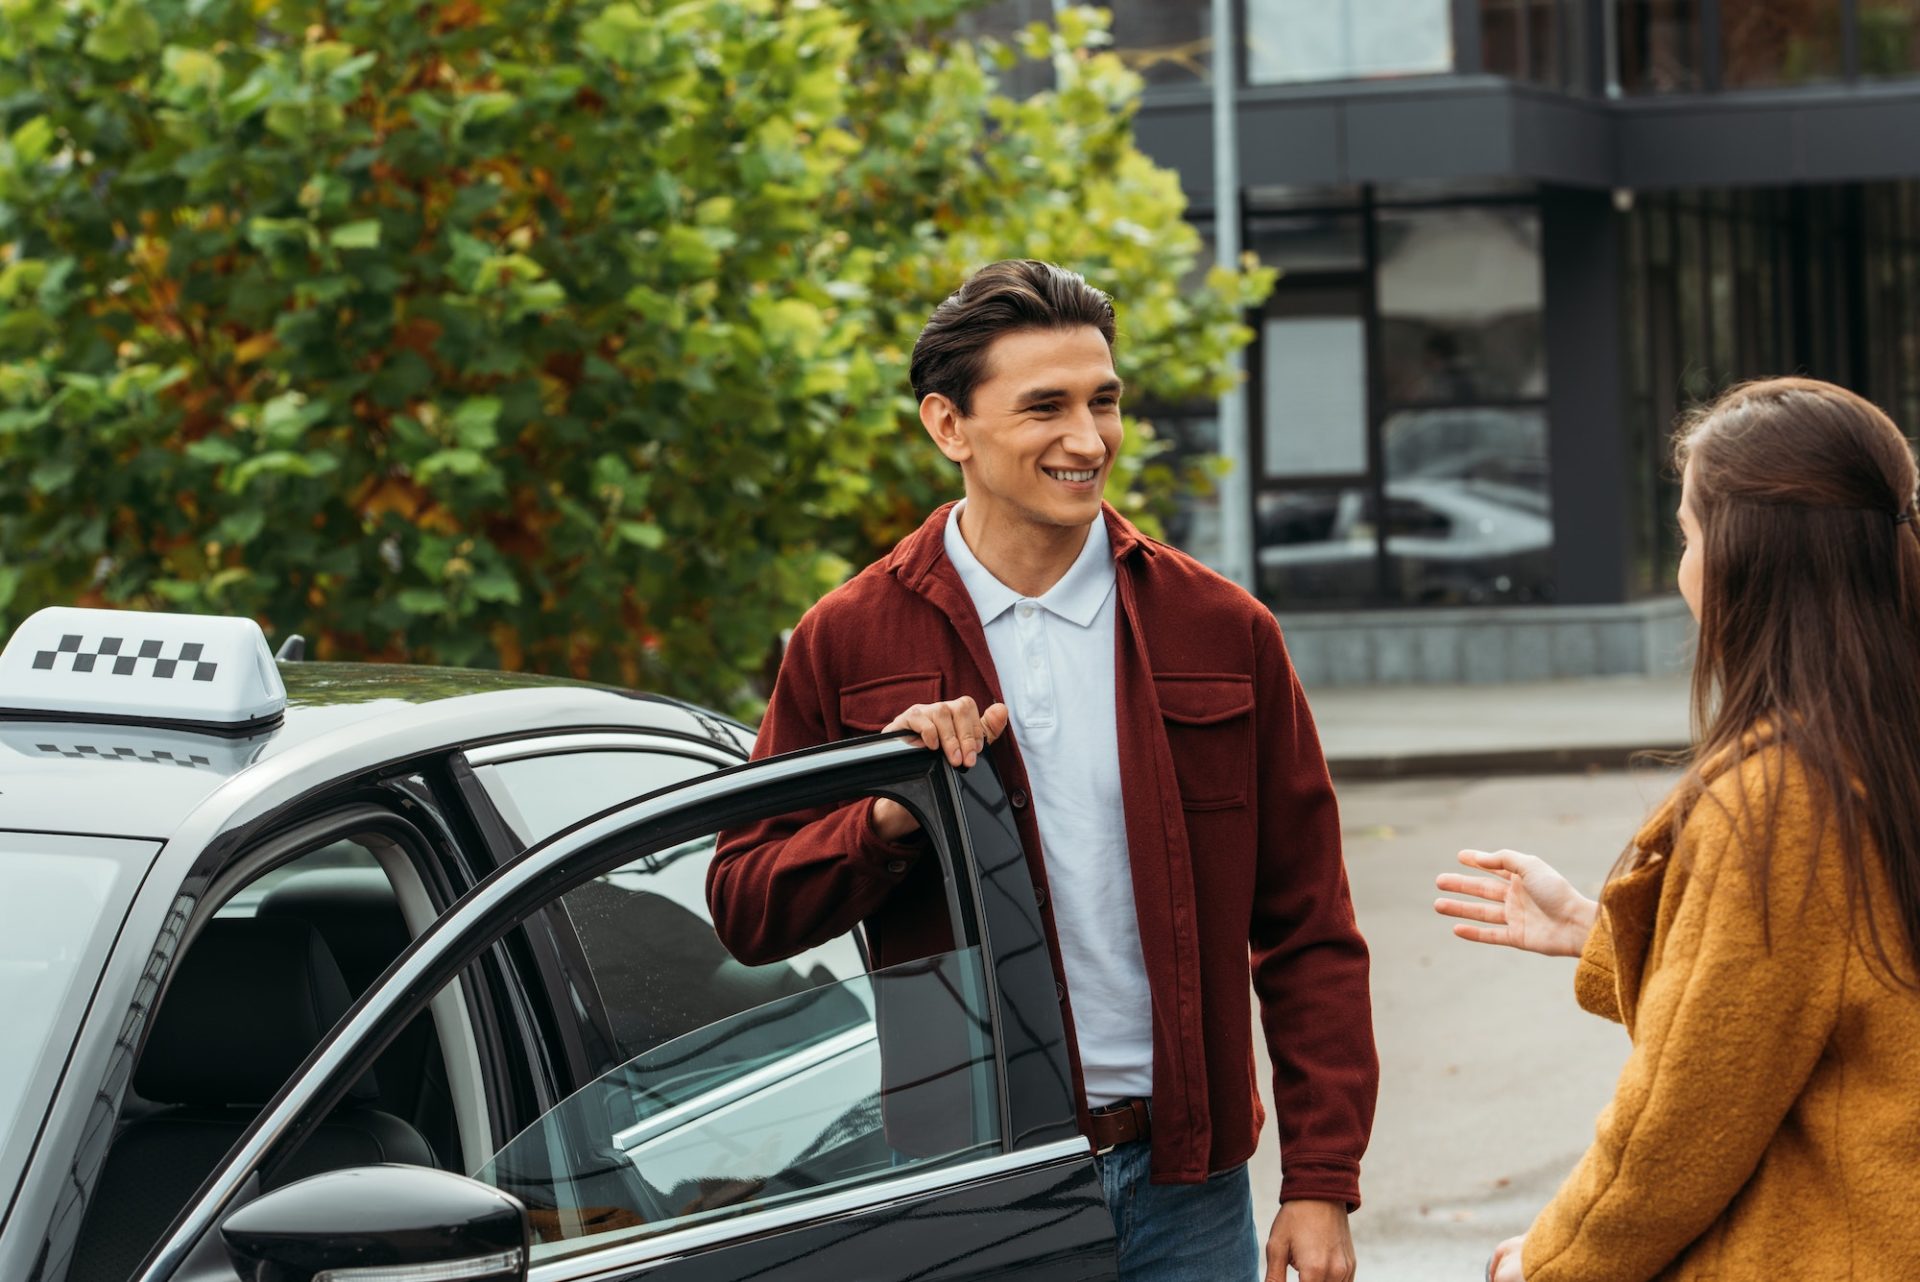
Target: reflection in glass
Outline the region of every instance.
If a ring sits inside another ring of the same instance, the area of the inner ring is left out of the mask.
[[[1252,85],[1440,73],[1451,70],[1453,63],[1450,0],[1245,0],[1247,79]]]
[[[1391,416],[1383,426],[1387,511],[1385,534],[1389,596],[1407,603],[1444,604],[1545,601],[1553,597],[1551,553],[1553,538],[1543,409],[1463,408],[1404,412]]]
[[[1361,605],[1374,598],[1378,567],[1377,540],[1371,493],[1362,487],[1262,493],[1256,507],[1256,567],[1258,596],[1276,609],[1306,604],[1325,606]]]
[[[1394,404],[1451,403],[1541,397],[1545,389],[1539,221],[1533,209],[1489,207],[1382,211],[1378,220],[1381,259],[1377,283],[1387,399]]]
[[[1700,47],[1698,0],[1618,0],[1616,11],[1620,86],[1628,93],[1661,93],[1692,90],[1699,87]]]
[[[1120,59],[1143,77],[1148,86],[1205,83],[1210,79],[1212,58],[1211,5],[1204,0],[1109,0],[1113,46]]]
[[[664,1042],[581,1089],[507,1144],[475,1177],[512,1194],[528,1206],[536,1261],[778,1205],[832,1189],[885,1180],[900,1172],[998,1152],[998,1109],[983,971],[977,949],[911,962],[769,1002]]]
[[[1247,249],[1256,254],[1262,264],[1289,274],[1336,271],[1359,271],[1364,267],[1362,230],[1359,214],[1322,213],[1283,216],[1257,215],[1250,218],[1247,230]]]
[[[1838,0],[1720,0],[1723,80],[1728,87],[1777,85],[1836,79],[1843,74],[1842,6]]]
[[[1863,75],[1877,77],[1894,77],[1911,75],[1920,70],[1920,0],[1860,0],[1858,21],[1861,69]]]
[[[1558,87],[1563,84],[1561,40],[1569,33],[1560,24],[1560,0],[1480,0],[1482,66],[1485,72]],[[1577,28],[1578,22],[1570,22],[1569,27]]]

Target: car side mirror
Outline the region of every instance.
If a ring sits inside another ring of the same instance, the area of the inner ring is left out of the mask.
[[[262,1196],[233,1212],[219,1228],[228,1252],[242,1277],[252,1282],[478,1282],[525,1282],[529,1266],[529,1220],[520,1201],[481,1182],[433,1168],[385,1164],[326,1172],[300,1180]]]

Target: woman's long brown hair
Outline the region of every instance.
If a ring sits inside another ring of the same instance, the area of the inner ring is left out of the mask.
[[[1696,748],[1680,787],[1675,829],[1706,790],[1701,768],[1737,769],[1742,758],[1763,751],[1750,732],[1765,725],[1768,740],[1790,751],[1767,753],[1761,813],[1743,815],[1739,827],[1757,888],[1768,885],[1778,804],[1790,755],[1812,786],[1819,825],[1836,824],[1850,913],[1875,968],[1908,987],[1920,973],[1920,522],[1913,517],[1918,476],[1913,451],[1894,423],[1868,400],[1842,388],[1807,378],[1777,378],[1737,386],[1685,422],[1676,440],[1676,465],[1688,476],[1689,500],[1703,545],[1699,643],[1692,687]],[[1876,884],[1891,891],[1904,938],[1887,940],[1870,902]],[[1884,882],[1870,877],[1869,859],[1884,867]]]

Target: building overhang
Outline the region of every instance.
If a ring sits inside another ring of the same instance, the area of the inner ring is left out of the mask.
[[[1238,102],[1241,183],[1249,187],[1522,179],[1545,184],[1594,188],[1665,189],[1822,184],[1920,177],[1920,81],[1620,99],[1575,97],[1498,77],[1453,75],[1413,79],[1242,89]],[[1143,150],[1177,171],[1197,207],[1212,204],[1211,96],[1204,87],[1154,91],[1138,113],[1137,136]]]

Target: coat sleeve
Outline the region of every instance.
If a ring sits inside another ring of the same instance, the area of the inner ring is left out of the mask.
[[[870,798],[847,805],[779,815],[721,835],[707,875],[706,893],[716,932],[730,953],[743,964],[758,965],[784,959],[846,933],[877,910],[929,847],[919,833],[893,843],[875,835],[869,819],[873,804]],[[819,639],[810,615],[796,628],[780,667],[772,697],[751,755],[755,760],[843,738],[837,711],[838,687],[823,682],[817,662]]]
[[[1589,1150],[1527,1234],[1522,1263],[1528,1282],[1642,1282],[1659,1274],[1723,1214],[1750,1178],[1808,1080],[1835,1027],[1850,941],[1845,908],[1807,891],[1816,853],[1812,830],[1783,809],[1778,815],[1766,910],[1747,867],[1727,808],[1740,809],[1737,779],[1731,797],[1717,784],[1689,819],[1673,856],[1690,874],[1679,882],[1679,903],[1660,905],[1669,922],[1638,993],[1632,1050]]]
[[[1302,688],[1290,664],[1277,623],[1263,609],[1254,623],[1258,799],[1257,866],[1250,936],[1252,977],[1274,1070],[1273,1088],[1282,1152],[1281,1200],[1329,1200],[1359,1205],[1359,1165],[1371,1132],[1379,1075],[1371,1016],[1368,949],[1357,928],[1342,852],[1338,811],[1328,771]]]
[[[1575,976],[1575,992],[1578,1005],[1591,1013],[1617,1023],[1624,1022],[1618,996],[1616,967],[1611,934],[1604,919],[1596,922],[1583,949]]]

